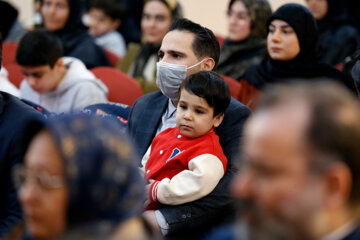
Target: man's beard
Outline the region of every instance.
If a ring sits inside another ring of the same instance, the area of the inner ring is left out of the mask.
[[[246,240],[314,240],[311,236],[307,220],[312,216],[302,213],[300,218],[293,218],[278,214],[270,214],[258,207],[253,201],[243,200],[237,200],[236,205],[238,215],[235,227],[235,230],[237,239]]]

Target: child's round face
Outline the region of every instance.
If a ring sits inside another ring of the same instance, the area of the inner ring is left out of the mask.
[[[100,36],[114,30],[116,30],[119,25],[120,25],[120,21],[118,20],[113,19],[105,14],[101,9],[93,8],[92,8],[89,13],[89,33],[94,36]]]
[[[176,125],[177,127],[183,135],[188,137],[193,138],[199,137],[205,134],[214,127],[219,126],[223,118],[223,115],[214,116],[214,109],[207,102],[204,98],[199,97],[192,93],[182,88],[176,112]]]

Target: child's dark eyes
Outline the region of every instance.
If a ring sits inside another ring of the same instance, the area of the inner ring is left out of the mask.
[[[188,109],[187,108],[187,106],[185,105],[180,105],[179,107],[184,110]]]
[[[205,112],[201,110],[196,110],[194,111],[198,114],[203,114]]]

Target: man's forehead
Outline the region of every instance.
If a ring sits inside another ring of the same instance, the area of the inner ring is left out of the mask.
[[[306,131],[309,119],[309,108],[303,104],[286,104],[284,105],[258,111],[250,118],[245,128],[245,142],[247,149],[252,146],[256,148],[257,145],[262,144],[270,145],[274,148],[279,148],[279,152],[284,146],[295,151],[303,148]]]
[[[46,65],[42,65],[40,66],[22,66],[21,69],[22,72],[34,73],[35,72],[42,72],[47,70],[50,69],[50,66]]]
[[[168,32],[163,39],[160,50],[164,52],[169,52],[169,51],[186,53],[190,51],[193,52],[192,46],[195,36],[193,33],[186,31],[173,30],[173,31]]]

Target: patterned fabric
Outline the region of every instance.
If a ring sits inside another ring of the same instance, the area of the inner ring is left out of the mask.
[[[125,127],[126,126],[128,117],[131,110],[130,106],[124,104],[116,103],[108,102],[110,103],[105,103],[95,104],[88,106],[81,110],[82,113],[90,115],[96,115],[101,116],[105,118],[111,118],[119,120],[121,127]]]
[[[68,225],[72,227],[87,222],[91,222],[100,220],[118,223],[140,213],[142,209],[144,190],[144,183],[134,164],[138,161],[134,154],[132,147],[124,134],[120,131],[117,123],[113,120],[93,116],[79,115],[68,115],[54,120],[48,123],[48,127],[53,136],[64,161],[69,193]]]

